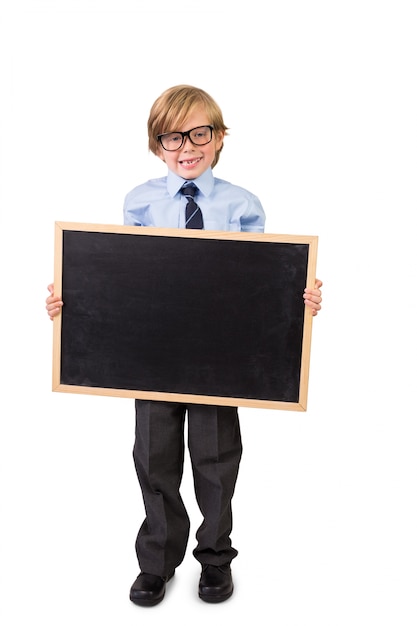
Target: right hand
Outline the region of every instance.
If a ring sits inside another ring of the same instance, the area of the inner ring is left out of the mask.
[[[53,320],[55,316],[57,316],[61,311],[63,305],[63,301],[58,297],[54,296],[54,283],[49,284],[47,288],[50,294],[46,299],[46,309],[50,319]]]

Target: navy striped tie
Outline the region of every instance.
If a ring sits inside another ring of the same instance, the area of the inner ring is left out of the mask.
[[[188,229],[203,229],[203,219],[201,210],[194,200],[194,197],[198,191],[197,187],[192,183],[186,185],[181,188],[181,193],[186,197],[188,201],[186,206],[185,223],[185,227]]]

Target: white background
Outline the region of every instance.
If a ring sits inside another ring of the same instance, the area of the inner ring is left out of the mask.
[[[1,414],[0,619],[3,626],[98,624],[166,624],[169,619],[201,625],[255,619],[282,626],[415,626],[417,622],[417,435],[415,397],[416,310],[415,231],[417,143],[416,24],[412,1],[330,0],[243,1],[238,3],[158,0],[13,0],[1,3],[0,41],[1,75]],[[165,173],[165,166],[147,150],[146,122],[151,105],[164,89],[179,83],[191,83],[206,89],[220,103],[230,133],[215,174],[258,194],[267,212],[267,232],[319,235],[318,275],[323,281],[324,307],[314,323],[307,413],[241,409],[244,453],[234,504],[234,543],[240,554],[234,562],[235,595],[229,602],[211,607],[197,599],[199,568],[191,553],[199,520],[187,461],[182,491],[193,522],[189,550],[161,605],[148,610],[130,604],[128,591],[138,572],[133,543],[144,512],[131,456],[134,431],[134,400],[52,393],[52,326],[43,307],[53,272],[55,220],[121,224],[124,195],[137,184]]]

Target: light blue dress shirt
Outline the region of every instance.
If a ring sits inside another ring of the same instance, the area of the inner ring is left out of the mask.
[[[200,177],[193,179],[193,183],[198,187],[199,192],[195,199],[202,211],[205,230],[216,230],[254,232],[264,232],[265,214],[262,206],[259,200],[255,195],[243,188],[214,177],[210,167]],[[123,212],[125,225],[148,226],[163,228],[185,228],[185,212],[186,198],[180,193],[180,189],[186,181],[169,170],[167,176],[150,180],[136,187],[128,193],[125,199]]]

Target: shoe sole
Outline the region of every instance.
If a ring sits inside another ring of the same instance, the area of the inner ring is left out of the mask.
[[[164,595],[161,597],[155,600],[140,600],[130,597],[131,602],[132,602],[136,605],[144,607],[149,607],[154,606],[160,603],[164,599],[165,595],[165,592]]]
[[[219,603],[225,601],[231,597],[233,593],[233,589],[230,593],[223,595],[219,596],[217,595],[207,595],[199,593],[199,598],[204,601],[210,603]]]

